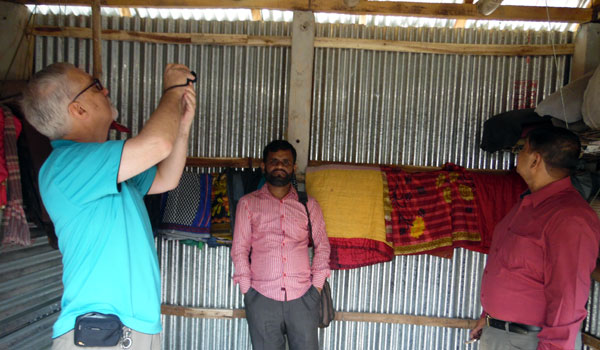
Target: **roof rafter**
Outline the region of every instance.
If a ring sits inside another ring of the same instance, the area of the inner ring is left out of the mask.
[[[342,0],[202,0],[101,0],[101,5],[108,7],[148,7],[171,8],[196,8],[200,9],[213,8],[231,9],[235,8],[308,11],[362,15],[388,15],[460,19],[493,20],[542,21],[548,21],[546,7],[526,6],[502,6],[489,16],[484,16],[477,12],[476,5],[467,3],[458,4],[376,1],[360,0],[356,6],[350,7]],[[570,8],[550,7],[548,11],[551,22],[562,22],[581,23],[591,21],[593,16],[593,8]],[[26,4],[51,5],[91,5],[91,0],[11,0],[14,2]]]

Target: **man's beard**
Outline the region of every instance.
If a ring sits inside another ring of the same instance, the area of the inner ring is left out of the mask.
[[[267,182],[272,185],[277,187],[281,187],[286,186],[291,182],[294,172],[288,174],[288,173],[282,170],[280,170],[276,172],[279,172],[287,174],[284,176],[278,176],[273,174],[273,172],[266,172],[265,177]]]

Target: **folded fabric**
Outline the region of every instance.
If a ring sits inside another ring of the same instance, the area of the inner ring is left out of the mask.
[[[387,240],[392,243],[395,254],[411,254],[427,252],[453,246],[455,242],[464,241],[481,242],[481,237],[479,233],[477,214],[477,203],[475,199],[473,180],[464,169],[452,164],[447,164],[439,171],[409,173],[398,168],[382,167],[388,188],[390,213],[387,217],[386,223],[387,229]]]
[[[582,119],[582,107],[585,90],[593,73],[589,73],[573,81],[562,87],[542,100],[537,106],[535,110],[536,113],[542,116],[548,115],[563,121],[564,122],[573,123]]]
[[[316,199],[322,209],[331,248],[330,265],[332,269],[350,269],[382,262],[389,261],[393,258],[393,251],[386,238],[383,202],[383,183],[380,169],[376,167],[368,167],[333,165],[313,167],[306,168],[306,187],[307,193]]]
[[[590,203],[595,200],[600,192],[600,173],[594,172],[583,172],[585,173],[576,174],[571,176],[571,180],[572,184],[578,191],[587,202]]]
[[[582,107],[582,111],[583,119],[586,125],[593,129],[600,129],[600,103],[597,102],[600,101],[600,66],[598,66],[589,81],[584,94],[583,102]]]
[[[227,178],[227,193],[231,210],[231,227],[235,227],[235,215],[238,202],[242,196],[257,190],[263,176],[260,169],[249,169],[237,170],[228,168],[226,172]]]
[[[228,183],[226,173],[216,173],[212,174],[211,208],[211,228],[210,232],[213,234],[217,234],[228,235],[231,240],[232,234],[232,230],[231,211],[228,193]]]
[[[212,177],[210,174],[199,174],[188,172],[184,172],[177,188],[164,194],[162,199],[161,212],[162,219],[158,229],[159,233],[164,234],[172,238],[179,239],[193,239],[200,240],[210,237],[211,217],[211,199]]]
[[[475,188],[475,197],[477,205],[477,215],[479,230],[481,237],[481,242],[463,242],[457,244],[459,246],[483,253],[488,253],[491,243],[493,232],[496,225],[510,210],[518,201],[521,194],[527,190],[527,185],[516,172],[512,171],[506,174],[493,174],[478,172],[470,172]]]

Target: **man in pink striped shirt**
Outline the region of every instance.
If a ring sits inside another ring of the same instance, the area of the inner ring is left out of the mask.
[[[305,209],[291,183],[296,167],[296,151],[288,141],[274,140],[264,149],[261,167],[268,182],[262,188],[242,197],[237,206],[233,244],[231,254],[235,269],[233,279],[243,293],[246,313],[252,343],[254,350],[273,349],[285,349],[285,335],[287,335],[290,350],[305,350],[318,349],[318,326],[321,288],[330,273],[329,264],[330,248],[321,209],[313,197],[309,197],[307,205],[311,220],[314,243],[314,255],[311,267],[308,249],[309,240],[308,219]]]

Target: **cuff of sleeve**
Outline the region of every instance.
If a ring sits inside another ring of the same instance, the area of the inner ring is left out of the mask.
[[[243,294],[247,293],[251,286],[251,281],[248,279],[243,279],[239,281],[240,290]]]
[[[317,288],[322,289],[324,284],[327,277],[327,275],[323,274],[324,275],[314,276],[313,279],[312,284]]]

